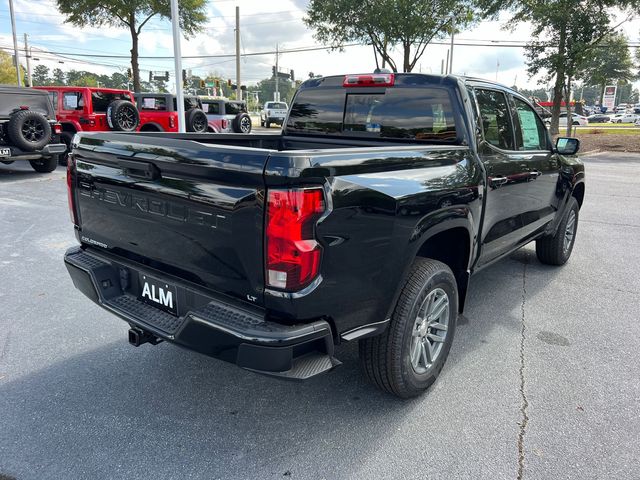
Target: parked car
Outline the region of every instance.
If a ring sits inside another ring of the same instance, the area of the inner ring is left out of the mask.
[[[610,121],[610,116],[602,114],[593,114],[595,115],[590,115],[587,119],[590,124],[593,123],[605,123]]]
[[[54,110],[48,95],[44,92],[22,87],[0,86],[0,163],[9,164],[21,160],[29,161],[32,168],[36,171],[42,173],[52,172],[56,167],[58,162],[58,156],[65,152],[66,146],[60,142],[61,125],[57,122]]]
[[[247,112],[246,102],[231,100],[225,98],[202,96],[200,99],[202,103],[202,107],[207,117],[209,124],[213,131],[220,133],[250,133],[252,129],[252,124],[251,119]]]
[[[587,117],[573,113],[572,114],[572,125],[582,125],[580,126],[588,125],[589,122]],[[567,127],[567,113],[561,113],[559,117],[559,127]],[[551,122],[551,118],[547,118],[545,122],[548,127]]]
[[[130,132],[135,131],[139,123],[139,115],[132,92],[125,90],[89,87],[59,86],[40,86],[32,88],[48,91],[56,113],[56,117],[63,129],[59,139],[67,145],[67,153],[74,134],[83,131],[119,131]]]
[[[272,123],[282,126],[287,114],[288,108],[287,102],[274,101],[270,101],[265,103],[260,115],[261,121],[261,126],[268,128],[270,127]]]
[[[624,104],[620,104],[614,108],[614,112],[617,113],[626,113],[630,106],[631,105],[626,104],[622,103]]]
[[[639,117],[640,119],[639,115],[630,113],[621,113],[623,114],[618,114],[611,116],[610,121],[612,123],[634,123]]]
[[[140,113],[139,131],[156,132],[179,132],[178,120],[177,100],[175,95],[166,93],[145,93],[135,93],[136,105]],[[213,130],[208,127],[208,121],[198,97],[194,96],[186,96],[184,99],[185,121],[185,127],[186,131],[191,132],[202,133]]]
[[[561,137],[553,144],[542,120],[524,96],[500,84],[469,78],[408,73],[311,77],[298,88],[282,134],[197,136],[177,133],[167,137],[110,133],[80,134],[68,170],[70,209],[79,244],[66,252],[65,263],[75,286],[91,300],[129,323],[129,341],[134,346],[166,340],[257,372],[290,379],[305,379],[339,366],[335,345],[359,340],[363,369],[374,385],[403,398],[419,395],[435,381],[447,358],[455,334],[458,312],[463,311],[471,275],[534,240],[538,259],[544,264],[563,265],[571,256],[585,190],[583,164],[576,156],[579,140]]]

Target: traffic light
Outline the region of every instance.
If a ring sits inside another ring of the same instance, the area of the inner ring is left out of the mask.
[[[169,71],[165,71],[165,81],[168,81],[169,79]]]
[[[276,72],[276,67],[274,66],[272,66],[272,77],[275,78],[277,71]]]
[[[228,87],[231,87],[232,85],[232,80],[230,79],[228,79],[227,82]]]
[[[185,69],[183,69],[182,72],[182,77],[183,83],[186,83],[187,79],[187,73]]]
[[[151,83],[153,79],[152,76],[153,78],[153,73],[151,70],[149,73],[149,83]]]
[[[200,88],[203,89],[207,86],[206,85],[205,80],[201,79],[199,82]]]
[[[291,82],[295,82],[294,72],[293,68],[291,71],[290,69],[290,76]]]
[[[127,77],[130,81],[133,77],[132,74],[132,70],[131,68],[127,68]]]

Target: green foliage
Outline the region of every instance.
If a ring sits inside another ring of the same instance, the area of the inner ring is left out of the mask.
[[[531,75],[541,74],[543,83],[554,81],[551,129],[552,134],[558,133],[558,122],[562,99],[569,100],[572,83],[601,43],[620,25],[632,17],[631,12],[617,25],[611,24],[619,10],[630,12],[638,9],[637,0],[511,0],[506,4],[498,0],[485,0],[488,10],[494,13],[506,7],[512,14],[510,25],[514,26],[520,22],[529,22],[532,26],[532,37],[538,40],[529,43],[525,52],[528,70]]]
[[[109,26],[129,29],[132,41],[131,60],[133,75],[134,91],[141,91],[141,82],[138,61],[138,39],[143,27],[154,17],[170,19],[170,0],[110,0],[106,2],[99,0],[56,0],[57,6],[61,13],[66,16],[66,22],[79,27],[90,26]],[[180,0],[180,25],[184,35],[190,36],[201,30],[206,20],[206,0]]]
[[[339,48],[345,44],[353,42],[373,45],[375,52],[396,72],[400,70],[408,72],[413,70],[430,42],[450,35],[452,28],[452,17],[455,23],[454,28],[459,31],[471,25],[481,17],[475,8],[474,0],[433,0],[429,2],[409,0],[311,0],[304,20],[307,25],[315,30],[315,37],[321,42],[329,45],[333,48]],[[397,46],[403,53],[403,63],[397,63],[392,57],[392,51]]]
[[[274,100],[275,86],[275,78],[262,79],[253,90],[257,90],[260,104],[264,105],[265,102]],[[279,79],[278,84],[278,88],[280,95],[280,99],[290,104],[292,98],[297,87],[287,80]]]
[[[14,65],[13,58],[10,54],[0,50],[0,84],[13,85],[17,85],[16,69]],[[25,74],[26,74],[24,67],[21,68],[23,81],[24,82]]]
[[[619,82],[628,82],[634,78],[634,65],[629,50],[627,39],[623,34],[617,33],[613,33],[604,37],[600,46],[592,50],[591,54],[587,56],[576,76],[588,85],[595,85],[600,87],[600,96],[604,91],[604,87],[608,84],[616,84]]]

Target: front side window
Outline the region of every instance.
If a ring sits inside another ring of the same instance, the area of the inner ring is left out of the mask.
[[[520,99],[514,98],[516,110],[519,122],[518,137],[519,150],[543,150],[547,149],[546,130],[532,108]]]
[[[501,92],[490,90],[476,89],[476,98],[480,112],[480,114],[485,141],[494,146],[506,150],[515,150],[514,134],[509,111],[505,95]]]

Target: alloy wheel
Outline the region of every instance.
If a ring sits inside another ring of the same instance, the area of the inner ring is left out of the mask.
[[[428,371],[437,360],[441,354],[449,326],[450,306],[448,294],[442,288],[436,288],[427,295],[420,306],[414,324],[409,352],[411,364],[416,373],[422,374]]]

